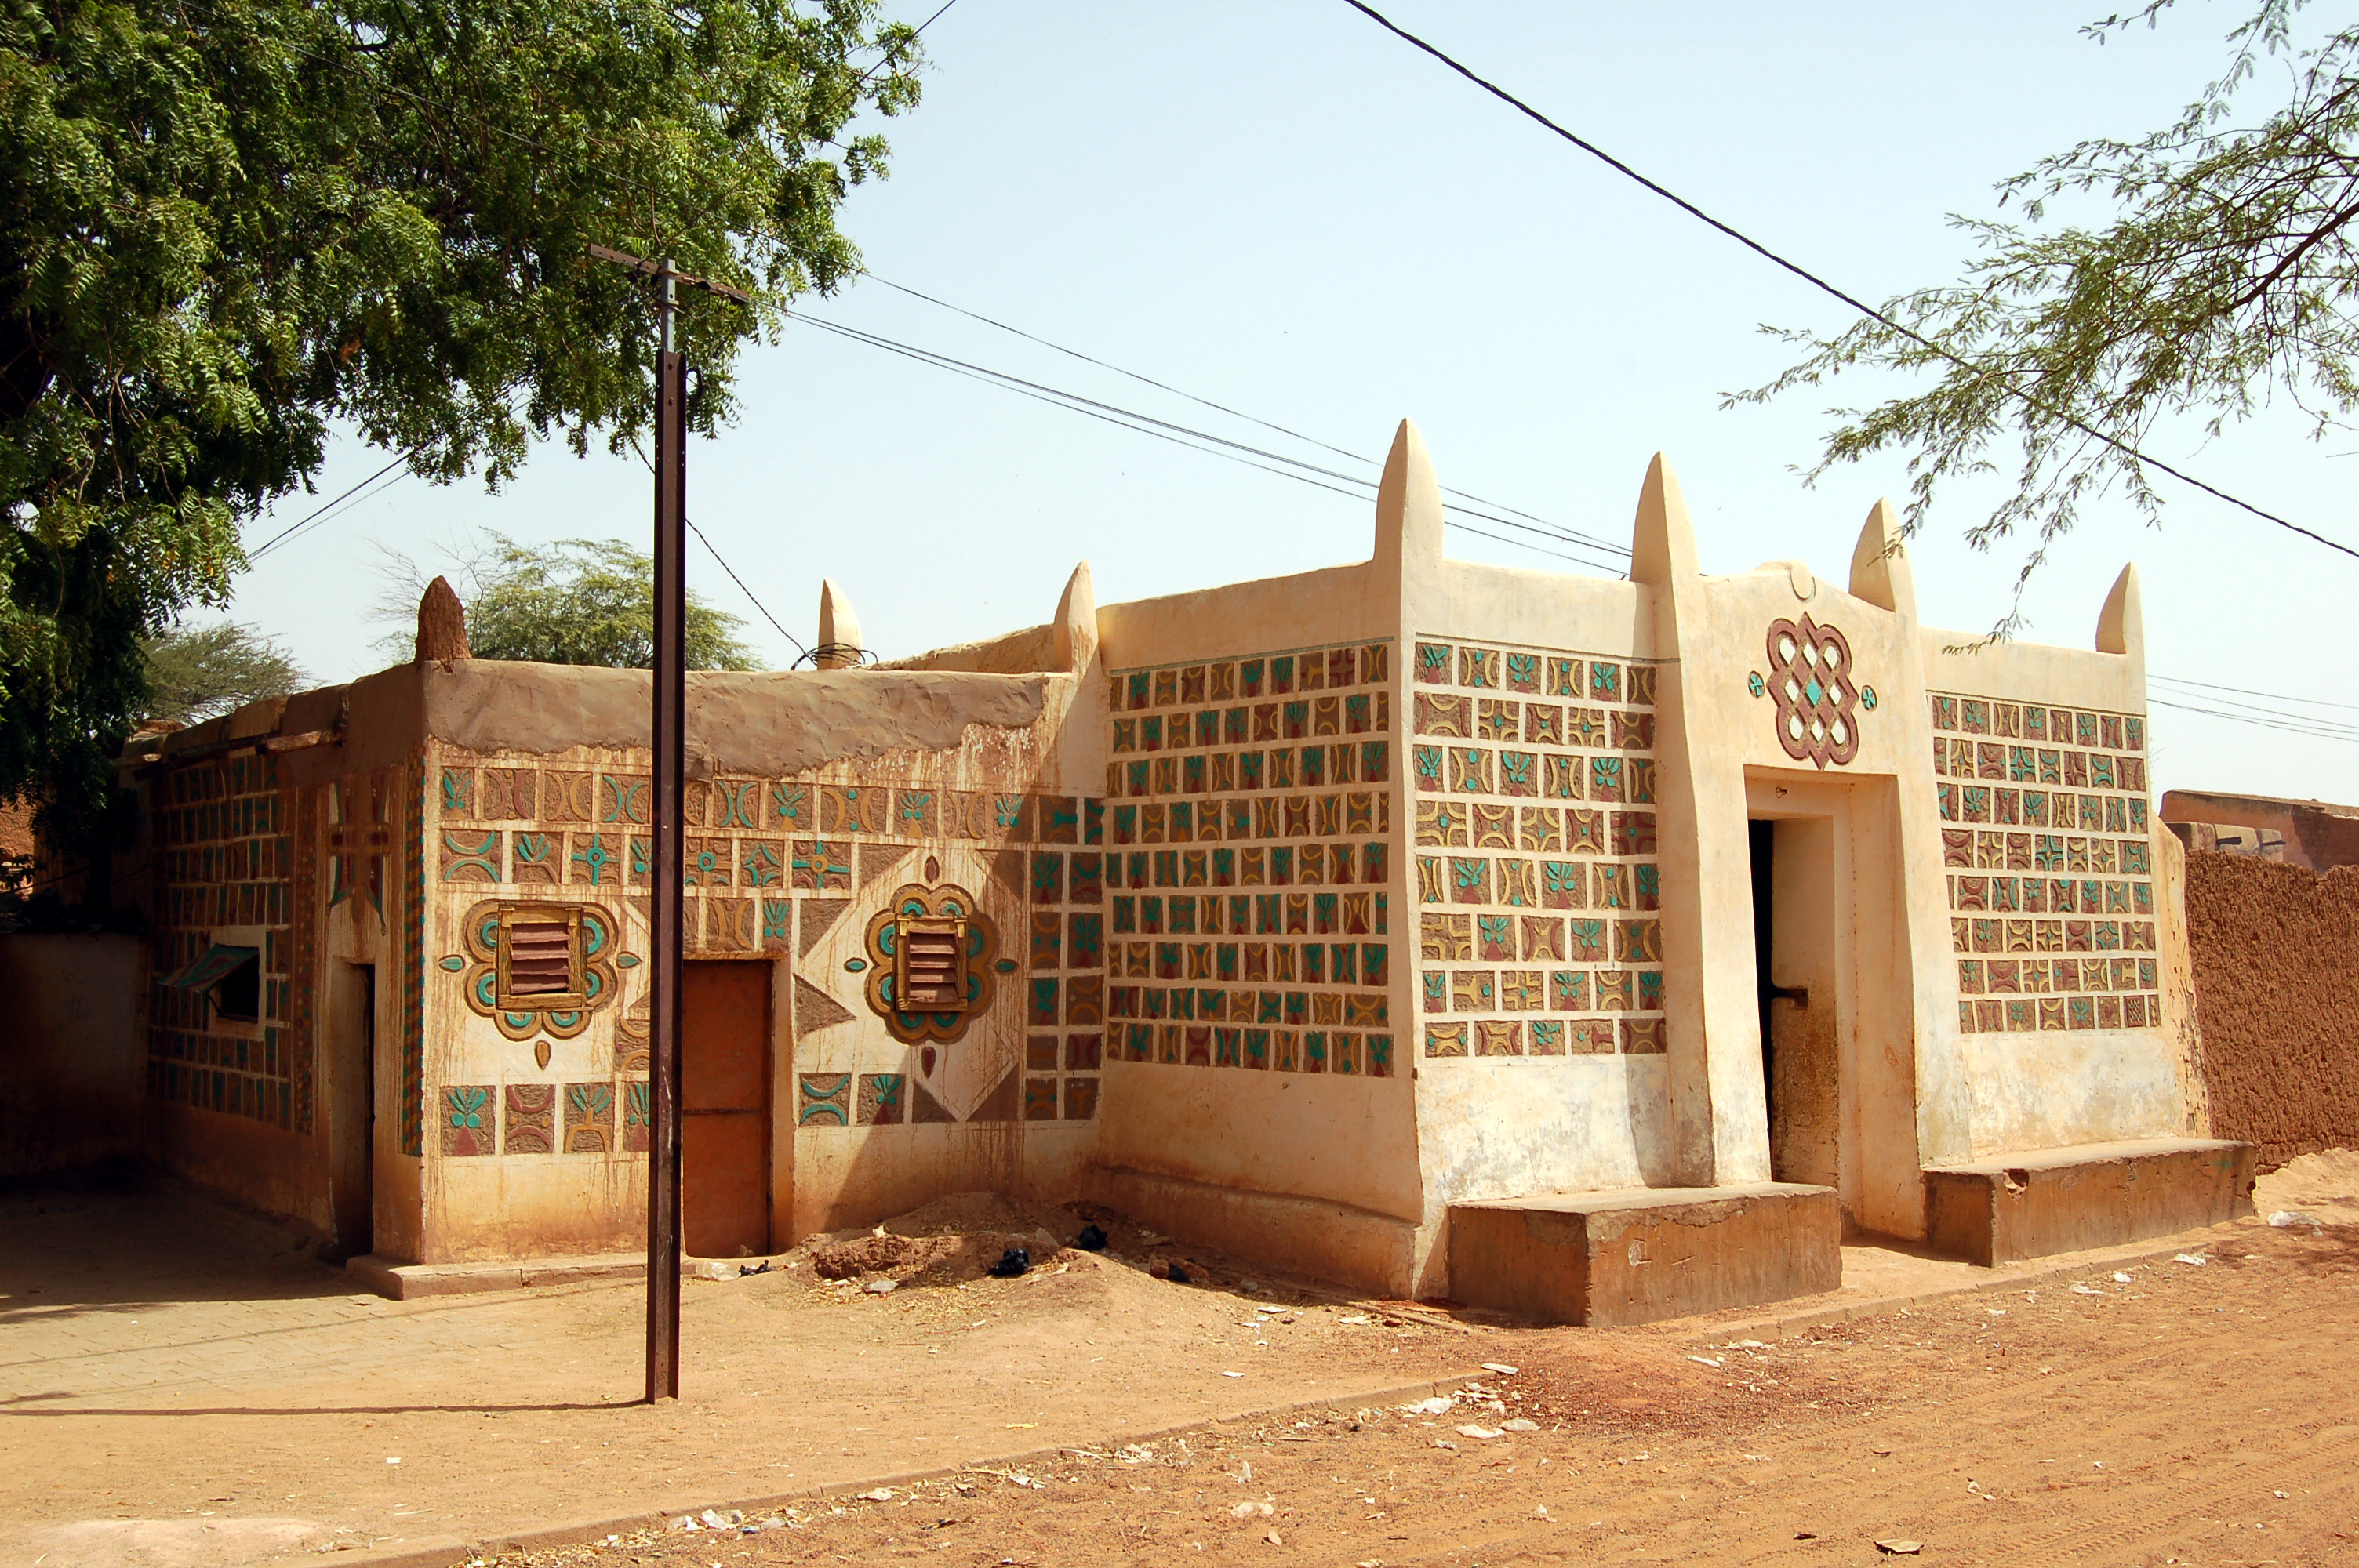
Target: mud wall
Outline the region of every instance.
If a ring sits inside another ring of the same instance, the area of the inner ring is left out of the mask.
[[[2338,869],[2321,876],[2300,867],[2200,850],[2187,856],[2187,913],[2201,1046],[2200,1066],[2210,1102],[2211,1136],[2258,1144],[2260,1170],[2274,1169],[2308,1152],[2359,1146],[2359,868]]]
[[[0,935],[0,994],[9,999],[6,1022],[0,1026],[0,1177],[57,1170],[139,1155],[141,1136],[141,1054],[136,1010],[141,953],[136,937],[112,935]]]

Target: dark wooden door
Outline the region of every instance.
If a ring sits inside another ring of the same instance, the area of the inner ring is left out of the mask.
[[[683,1134],[683,1227],[685,1250],[691,1256],[725,1259],[769,1250],[769,1005],[773,966],[760,961],[701,961],[683,964],[681,1049]]]

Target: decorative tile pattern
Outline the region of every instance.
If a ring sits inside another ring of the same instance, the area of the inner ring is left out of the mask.
[[[1973,1033],[2161,1027],[2145,716],[2105,713],[1953,694],[1933,694],[1931,700],[1937,802],[1959,979],[1961,1028]]]
[[[1622,1050],[1659,1049],[1662,1001],[1653,667],[1542,649],[1494,648],[1420,639],[1415,656],[1415,733],[1409,742],[1419,930],[1419,1000],[1426,1056],[1550,1056],[1615,1050],[1617,1021],[1589,1013],[1632,1014],[1619,1038]]]
[[[553,1123],[558,1090],[553,1084],[511,1084],[506,1087],[501,1150],[504,1154],[534,1154],[552,1152],[556,1146]]]
[[[315,1101],[310,996],[317,955],[309,924],[324,911],[316,838],[299,852],[299,790],[281,784],[278,756],[265,754],[199,761],[172,768],[157,780],[150,802],[155,961],[147,1008],[146,1091],[152,1097],[292,1130],[311,1130]],[[254,1025],[223,1024],[203,995],[163,986],[161,979],[200,957],[223,926],[262,928],[262,1012]],[[317,805],[307,802],[316,833]]]
[[[1068,913],[1062,937],[1066,1023],[1092,1025],[1089,1050],[1120,1061],[1322,1073],[1348,1059],[1355,1076],[1387,1076],[1396,1069],[1390,1011],[1394,783],[1400,758],[1392,719],[1392,643],[1382,641],[1112,674],[1107,822],[1103,866],[1073,867],[1068,901],[1104,907]],[[1060,1111],[1054,1080],[1027,1082],[1027,1117],[1071,1119],[1093,1111],[1096,1090],[1066,1078]],[[1045,926],[1036,926],[1036,956],[1053,956]]]

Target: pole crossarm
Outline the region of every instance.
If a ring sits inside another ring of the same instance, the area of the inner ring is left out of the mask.
[[[659,276],[669,274],[677,284],[751,305],[756,301],[751,294],[718,281],[679,272],[667,261],[653,261],[606,246],[592,243],[586,248],[593,257],[623,265],[634,271]]]

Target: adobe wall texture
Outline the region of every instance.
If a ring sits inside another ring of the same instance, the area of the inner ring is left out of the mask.
[[[2338,869],[2321,876],[2304,868],[2214,852],[2190,852],[2187,858],[2187,912],[2201,1042],[2201,1068],[2210,1099],[2212,1137],[2253,1141],[2264,1172],[2321,1149],[2359,1146],[2359,869]]]

